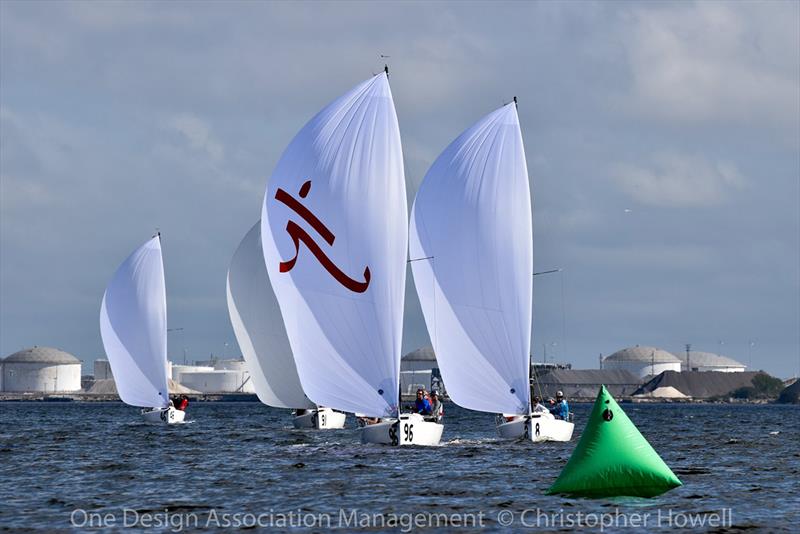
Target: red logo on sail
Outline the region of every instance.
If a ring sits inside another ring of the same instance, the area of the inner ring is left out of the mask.
[[[290,220],[287,224],[286,229],[295,246],[295,256],[287,261],[280,262],[279,269],[282,273],[290,271],[295,265],[299,252],[299,247],[302,241],[325,269],[342,285],[353,292],[362,293],[368,288],[371,277],[369,267],[365,267],[363,283],[348,276],[332,262],[307,232],[295,222]],[[278,188],[275,195],[275,199],[287,206],[300,216],[313,228],[314,228],[331,247],[336,237],[310,210],[282,189]],[[309,180],[302,185],[299,192],[300,198],[306,198],[311,188],[311,181]]]

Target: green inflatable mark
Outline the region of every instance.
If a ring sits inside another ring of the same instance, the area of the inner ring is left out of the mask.
[[[601,386],[586,427],[575,450],[556,481],[548,490],[547,494],[567,494],[590,497],[633,496],[652,497],[683,485],[634,425],[605,388]]]

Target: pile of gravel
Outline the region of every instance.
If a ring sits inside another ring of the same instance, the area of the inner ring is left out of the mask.
[[[540,392],[546,397],[553,397],[557,391],[562,390],[567,398],[595,398],[601,385],[605,385],[608,391],[615,397],[630,396],[640,387],[642,380],[637,376],[626,370],[609,369],[597,370],[552,369],[538,372],[537,382],[534,386],[534,394],[539,396]]]
[[[638,397],[657,398],[666,399],[685,399],[690,398],[674,387],[670,386],[661,386],[652,391],[642,394],[635,395]]]
[[[710,371],[706,372],[690,371],[679,372],[675,371],[664,371],[647,382],[636,391],[633,395],[645,395],[661,387],[672,387],[685,395],[698,399],[726,396],[735,390],[745,387],[753,387],[753,379],[759,372],[718,372]]]

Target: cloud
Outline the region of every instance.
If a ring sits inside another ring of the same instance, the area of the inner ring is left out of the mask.
[[[0,244],[0,355],[33,343],[58,345],[89,360],[103,352],[96,326],[97,307],[108,277],[131,249],[158,227],[163,230],[171,324],[186,328],[186,344],[204,356],[234,340],[225,305],[224,281],[229,259],[244,233],[259,216],[264,187],[283,149],[305,122],[325,104],[384,66],[378,54],[389,54],[392,90],[400,123],[409,195],[413,193],[433,160],[456,135],[514,95],[518,95],[533,192],[536,266],[564,267],[569,329],[582,335],[571,338],[569,357],[575,365],[594,365],[596,351],[620,346],[622,338],[651,332],[669,342],[695,334],[731,339],[740,331],[775,340],[768,365],[787,373],[797,346],[797,283],[798,193],[798,138],[798,5],[794,3],[465,3],[211,3],[0,2],[0,143]],[[560,277],[541,277],[536,294],[536,335],[548,340],[562,337]],[[422,314],[410,288],[402,344],[406,351],[428,342]],[[643,313],[656,302],[670,302],[669,315]],[[721,271],[743,283],[708,284]],[[712,209],[642,209],[646,206],[716,206]],[[691,296],[700,311],[680,309]],[[606,305],[625,301],[617,313]]]
[[[211,131],[211,127],[203,119],[191,114],[185,113],[172,116],[166,122],[167,128],[175,131],[181,134],[193,150],[204,152],[216,163],[220,163],[224,158],[224,150],[223,146],[214,136]]]
[[[773,122],[794,126],[800,113],[800,48],[797,43],[798,21],[798,4],[794,2],[749,3],[697,2],[638,7],[628,12],[629,34],[624,41],[632,75],[631,100],[638,113],[674,121],[758,121],[763,124]]]
[[[746,182],[735,166],[729,163],[718,161],[712,162],[698,156],[690,156],[673,153],[666,153],[655,156],[651,168],[630,164],[618,165],[614,172],[614,179],[621,190],[631,198],[645,205],[683,207],[716,205],[724,202],[731,192],[743,188]]]

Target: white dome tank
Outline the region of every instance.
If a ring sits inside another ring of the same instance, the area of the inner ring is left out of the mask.
[[[81,361],[69,353],[53,348],[36,346],[12,354],[3,360],[2,371],[3,377],[2,381],[3,391],[10,392],[75,392],[81,390]]]
[[[681,361],[673,354],[658,348],[646,346],[636,346],[623,349],[603,359],[603,369],[612,369],[627,370],[641,378],[658,374],[669,370],[681,372]]]

